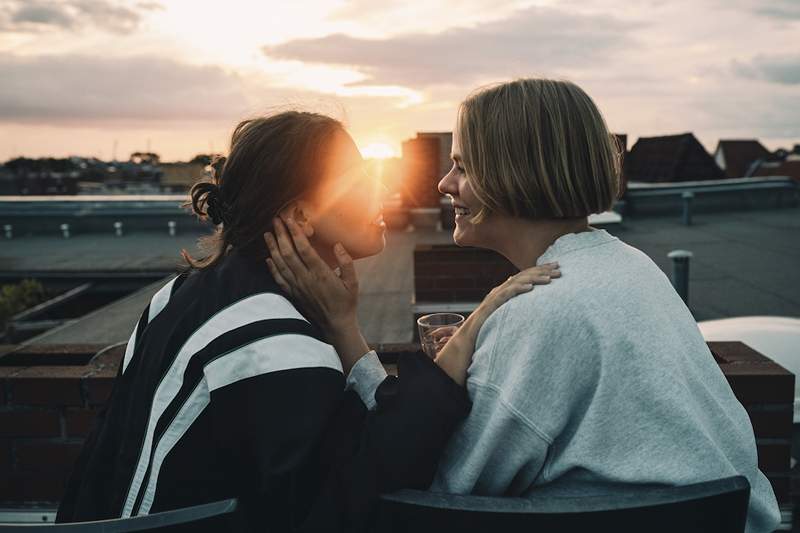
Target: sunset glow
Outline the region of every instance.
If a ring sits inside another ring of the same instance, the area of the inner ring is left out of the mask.
[[[795,0],[748,1],[686,0],[632,3],[621,0],[533,0],[394,2],[299,0],[293,3],[255,3],[239,0],[219,4],[178,0],[64,0],[32,4],[24,0],[0,0],[0,69],[4,80],[0,93],[0,158],[79,155],[111,158],[150,148],[166,160],[187,160],[199,153],[225,150],[233,127],[243,118],[289,107],[318,111],[342,120],[368,159],[399,156],[400,143],[420,131],[450,131],[459,102],[477,86],[518,77],[539,76],[574,80],[594,98],[612,130],[635,138],[691,131],[711,150],[720,138],[759,138],[767,147],[792,146],[800,135],[800,106],[796,105],[800,76],[800,58],[785,51],[794,49],[800,25],[800,8]]]
[[[365,159],[384,159],[398,156],[397,152],[392,147],[386,143],[378,142],[373,142],[359,149],[362,155]]]

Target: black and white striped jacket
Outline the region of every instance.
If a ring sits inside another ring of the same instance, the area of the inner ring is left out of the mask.
[[[340,359],[318,330],[284,295],[264,267],[265,247],[258,245],[234,251],[214,268],[177,275],[153,296],[130,337],[113,392],[85,444],[58,511],[59,522],[135,516],[237,496],[251,525],[259,531],[335,531],[363,528],[377,493],[409,486],[427,487],[432,478],[438,457],[455,425],[466,415],[469,405],[465,392],[425,357],[410,357],[400,362],[400,379],[388,378],[375,391],[376,408],[370,412],[354,392],[346,392]]]

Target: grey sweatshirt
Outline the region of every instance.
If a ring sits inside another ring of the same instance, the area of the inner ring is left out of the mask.
[[[466,386],[473,403],[472,412],[451,440],[431,490],[451,493],[518,496],[607,494],[631,485],[681,485],[735,475],[746,475],[751,485],[747,532],[772,532],[781,520],[770,481],[759,471],[753,430],[746,411],[736,399],[704,341],[694,319],[663,273],[646,255],[599,229],[560,237],[539,259],[539,264],[558,260],[563,278],[511,299],[488,318],[479,334]],[[380,374],[374,357],[360,360],[351,373],[350,385],[362,390],[365,398]]]

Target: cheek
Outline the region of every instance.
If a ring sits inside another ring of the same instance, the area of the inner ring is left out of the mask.
[[[333,243],[358,230],[356,221],[353,220],[353,216],[349,212],[340,210],[335,208],[330,210],[317,220],[316,224],[318,231],[320,237],[329,240]]]
[[[465,178],[460,185],[459,189],[460,195],[462,199],[470,208],[474,210],[480,203],[474,193],[469,181]]]
[[[365,209],[351,208],[341,205],[337,205],[322,216],[316,221],[315,230],[319,241],[331,245],[340,242],[349,249],[365,238],[369,233],[371,228],[365,218]]]

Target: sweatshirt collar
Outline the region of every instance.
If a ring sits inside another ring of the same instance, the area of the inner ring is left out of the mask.
[[[589,231],[574,233],[570,233],[560,236],[552,245],[551,244],[537,261],[537,265],[539,265],[557,260],[561,257],[571,252],[604,244],[618,240],[617,238],[609,234],[605,230],[589,227]]]

